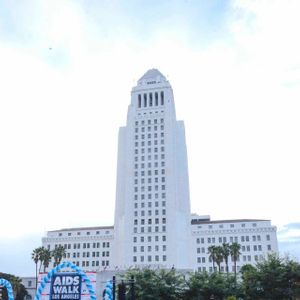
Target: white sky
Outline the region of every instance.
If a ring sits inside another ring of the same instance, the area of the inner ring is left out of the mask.
[[[85,1],[24,1],[0,1],[0,201],[1,205],[0,230],[0,250],[3,264],[8,245],[29,239],[26,250],[37,246],[37,240],[49,230],[75,226],[112,225],[114,212],[118,127],[125,125],[131,89],[139,78],[150,68],[158,68],[169,80],[173,88],[178,119],[185,120],[189,165],[190,191],[192,212],[211,215],[213,219],[248,218],[267,218],[280,229],[279,237],[284,243],[292,233],[299,248],[300,238],[299,230],[287,230],[290,223],[299,223],[300,193],[300,102],[300,82],[299,1],[224,1],[216,1],[214,5],[208,5],[209,1],[175,1],[171,4],[154,1],[153,8],[145,0],[145,7],[133,0],[126,5],[121,1],[91,1],[88,7]],[[36,237],[29,248],[30,235]],[[283,249],[297,254],[292,247]],[[7,266],[5,270],[13,272],[15,268]],[[30,257],[30,251],[23,256]]]

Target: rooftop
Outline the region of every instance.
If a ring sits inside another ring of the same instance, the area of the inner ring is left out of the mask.
[[[193,225],[206,224],[210,224],[227,223],[235,223],[252,222],[258,222],[269,221],[271,220],[259,219],[237,219],[221,220],[209,221],[198,219],[192,219],[191,224]]]
[[[140,84],[142,84],[146,81],[148,83],[157,83],[163,81],[167,81],[166,77],[158,70],[154,68],[149,70],[138,80],[139,85]]]
[[[66,228],[58,230],[49,231],[49,232],[53,232],[68,231],[76,231],[93,230],[103,230],[114,229],[114,226],[99,226],[95,227],[86,227],[70,228]]]

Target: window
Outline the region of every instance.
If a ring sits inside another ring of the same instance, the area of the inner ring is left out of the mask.
[[[160,94],[161,101],[161,105],[164,105],[164,93],[162,90]]]
[[[138,108],[142,107],[141,106],[141,96],[139,93],[138,98]],[[137,124],[139,122],[136,122],[136,126]]]

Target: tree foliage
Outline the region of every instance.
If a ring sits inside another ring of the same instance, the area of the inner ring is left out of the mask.
[[[159,300],[157,299],[172,300],[183,299],[183,294],[185,287],[185,283],[183,275],[177,272],[173,269],[169,270],[162,269],[158,270],[154,270],[149,268],[143,269],[133,269],[128,271],[125,275],[124,279],[129,280],[133,275],[135,279],[135,289],[136,299],[151,300]]]
[[[163,269],[155,270],[147,268],[143,269],[133,269],[128,271],[123,278],[126,282],[134,275],[135,281],[136,300],[181,300],[185,299],[194,300],[230,300],[238,299],[249,300],[292,300],[299,299],[300,295],[300,264],[288,258],[281,258],[275,255],[269,255],[266,259],[260,262],[255,266],[251,265],[244,265],[241,269],[241,276],[236,279],[235,274],[229,273],[220,273],[217,271],[211,273],[203,272],[197,272],[185,274],[180,273],[175,270],[165,270]]]
[[[6,279],[7,280],[11,283],[15,300],[23,300],[26,295],[28,295],[27,291],[26,290],[19,277],[9,274],[0,272],[0,278]],[[7,300],[8,298],[7,291],[4,287],[2,290],[2,298],[3,300]]]
[[[60,264],[63,258],[66,254],[65,248],[61,245],[59,245],[59,246],[55,248],[52,252],[52,256],[54,260],[54,266],[56,266]]]
[[[242,278],[247,299],[285,300],[290,300],[300,296],[300,264],[287,258],[281,258],[274,254],[272,254],[261,262],[257,263],[256,268],[250,265],[246,265],[241,268]]]
[[[210,273],[204,272],[196,272],[191,274],[187,282],[187,286],[185,294],[185,299],[198,300],[204,300],[214,298],[212,299],[218,300],[225,299],[231,296],[240,296],[242,293],[240,285],[236,285],[234,276],[230,274],[230,275],[221,274],[217,272]]]

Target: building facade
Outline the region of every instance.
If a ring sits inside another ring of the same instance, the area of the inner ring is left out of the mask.
[[[48,232],[46,237],[41,240],[44,247],[51,251],[55,249],[57,246],[62,245],[65,249],[66,254],[65,259],[72,262],[84,270],[102,270],[111,268],[112,262],[112,251],[114,240],[114,231],[113,226],[104,226],[100,227],[73,228],[51,231]],[[53,261],[49,266],[49,268],[53,268]]]
[[[182,121],[177,122],[172,87],[165,77],[157,69],[151,69],[143,75],[131,92],[131,102],[128,109],[127,124],[119,129],[118,158],[115,215],[114,226],[106,227],[75,228],[50,231],[42,241],[44,247],[52,250],[60,244],[66,248],[66,259],[86,270],[96,271],[107,270],[125,270],[131,267],[141,267],[146,266],[190,270],[213,271],[208,252],[208,246],[236,242],[241,244],[241,255],[238,264],[238,269],[245,263],[253,264],[261,259],[269,252],[278,252],[276,230],[269,220],[233,220],[211,221],[208,216],[191,215],[190,208],[188,170],[184,125]],[[230,261],[230,270],[233,267]]]
[[[176,121],[175,107],[172,88],[167,80],[158,70],[152,69],[147,72],[138,82],[137,86],[132,89],[131,100],[128,110],[126,127],[120,127],[119,138],[115,219],[115,241],[118,246],[114,254],[115,264],[124,269],[133,266],[145,266],[149,264],[169,268],[175,266],[181,269],[189,269],[191,265],[187,253],[189,253],[190,229],[190,207],[187,160],[184,126],[183,121]]]
[[[237,272],[245,264],[250,264],[254,265],[259,261],[263,260],[267,253],[278,252],[276,227],[271,225],[270,220],[248,219],[211,221],[209,216],[199,216],[193,215],[191,223],[192,237],[193,261],[194,269],[201,271],[213,272],[213,264],[208,249],[211,245],[222,246],[223,243],[231,244],[235,242],[241,245],[240,254],[237,263]],[[234,262],[230,256],[228,264],[229,270],[230,271],[234,272]],[[221,266],[222,273],[225,269],[224,263]]]

